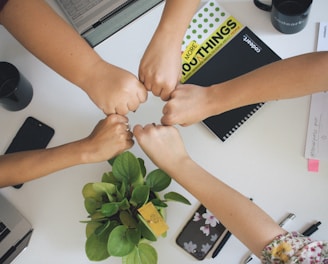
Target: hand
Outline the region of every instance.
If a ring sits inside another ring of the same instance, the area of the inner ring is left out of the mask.
[[[167,102],[163,108],[163,116],[161,120],[163,125],[172,125],[179,124],[183,126],[187,126],[201,121],[206,118],[210,115],[210,99],[212,99],[209,95],[210,88],[201,87],[196,85],[187,84],[185,85],[178,85],[176,89],[172,92],[170,100]]]
[[[140,125],[136,125],[133,130],[134,135],[140,146],[150,159],[160,168],[169,173],[169,171],[175,168],[178,168],[181,163],[182,159],[189,158],[184,146],[182,139],[178,131],[175,127],[169,126],[163,126],[159,125],[157,126],[153,124],[149,124],[144,127]]]
[[[145,102],[147,98],[147,91],[143,84],[132,74],[129,72],[113,65],[109,64],[104,61],[99,61],[92,69],[91,77],[87,80],[87,84],[85,90],[91,99],[106,115],[115,114],[125,115],[130,111],[135,111],[141,103]]]
[[[84,159],[83,159],[85,163],[97,162],[104,161],[116,156],[120,153],[132,147],[134,143],[133,138],[132,140],[133,135],[129,128],[128,121],[128,117],[122,116],[116,114],[112,114],[98,123],[90,135],[84,139],[81,140],[82,147],[81,148],[83,153],[85,153]]]
[[[165,101],[169,99],[171,93],[175,88],[179,81],[181,76],[181,45],[173,46],[171,41],[169,37],[159,33],[154,36],[147,49],[141,61],[139,69],[139,77],[140,81],[144,84],[147,90],[152,92],[155,96],[159,96],[161,99]]]

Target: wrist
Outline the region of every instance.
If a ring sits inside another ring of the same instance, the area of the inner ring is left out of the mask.
[[[210,115],[209,116],[217,115],[238,107],[238,103],[240,99],[240,94],[236,94],[236,87],[231,87],[230,82],[225,82],[221,83],[215,84],[207,88],[208,89],[208,93],[209,103],[208,103]]]

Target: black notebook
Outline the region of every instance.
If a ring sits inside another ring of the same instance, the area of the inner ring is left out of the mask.
[[[247,27],[245,27],[226,45],[208,61],[195,73],[188,79],[186,83],[191,83],[204,86],[208,86],[216,83],[223,82],[246,73],[262,66],[278,60],[281,58],[276,54]],[[259,103],[238,108],[203,120],[203,123],[219,137],[223,142],[230,136],[250,117],[263,105],[263,103]],[[254,42],[259,53],[255,49],[254,51]]]
[[[213,84],[223,82],[251,71],[262,66],[281,59],[277,54],[273,51],[247,27],[244,26],[226,10],[215,1],[211,0],[194,16],[193,21],[189,28],[185,37],[182,49],[183,51],[182,57],[183,61],[182,70],[183,76],[181,80],[184,83],[188,83],[197,84],[203,86],[209,86]],[[227,139],[248,119],[264,104],[259,103],[231,110],[222,114],[210,117],[202,122],[223,141]],[[205,35],[204,27],[209,32]],[[215,20],[209,21],[212,17]],[[212,24],[217,23],[215,27]]]

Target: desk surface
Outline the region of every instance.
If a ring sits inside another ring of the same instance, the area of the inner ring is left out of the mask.
[[[247,196],[253,197],[254,201],[271,215],[275,220],[280,221],[288,212],[296,213],[296,219],[285,227],[289,230],[301,230],[318,219],[323,223],[313,237],[319,239],[327,239],[328,229],[328,213],[326,209],[328,198],[326,192],[328,184],[328,161],[321,161],[319,173],[308,173],[304,153],[310,97],[306,96],[301,98],[269,102],[240,128],[223,144],[202,125],[198,124],[185,128],[179,127],[187,148],[192,157],[209,171]],[[15,260],[15,264],[62,263],[90,263],[85,256],[84,249],[85,238],[84,233],[85,225],[78,222],[87,216],[83,206],[81,190],[85,183],[99,180],[103,172],[110,169],[106,162],[74,167],[25,184],[22,189],[5,188],[0,190],[26,217],[32,224],[35,229],[28,248]],[[34,116],[55,128],[56,133],[49,146],[54,146],[87,136],[103,115],[92,103],[84,93],[62,78],[36,59],[2,28],[0,28],[0,58],[17,66],[33,85],[35,94],[31,103],[26,109],[18,112],[9,112],[0,107],[1,133],[0,150],[2,154],[8,146],[14,134],[27,116]],[[313,5],[308,25],[302,32],[294,35],[283,35],[272,28],[268,13],[258,10],[250,0],[226,1],[221,3],[244,24],[248,26],[256,33],[279,55],[284,58],[316,50],[318,22],[328,20],[328,0],[316,0]],[[152,35],[163,8],[161,4],[98,46],[95,50],[107,60],[136,74],[141,57]],[[191,206],[170,203],[167,222],[170,227],[167,238],[161,239],[153,244],[157,249],[160,263],[197,263],[174,243],[177,234],[199,203],[177,184],[173,182],[170,188],[186,195],[192,202]],[[163,103],[157,98],[150,95],[148,101],[140,107],[136,113],[129,114],[130,124],[159,122]],[[214,261],[208,257],[202,263],[238,263],[249,251],[233,236]],[[136,144],[131,151],[145,159],[149,171],[154,167]],[[121,263],[120,258],[111,258],[103,263]]]

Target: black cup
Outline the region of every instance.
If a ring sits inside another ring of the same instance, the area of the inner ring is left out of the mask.
[[[271,20],[272,24],[276,29],[282,33],[287,34],[293,34],[298,32],[302,30],[306,26],[312,2],[312,0],[272,0],[272,4],[270,5],[265,4],[258,0],[253,0],[255,5],[262,10],[271,12]]]
[[[21,110],[29,104],[32,99],[33,95],[33,90],[31,85],[27,79],[21,74],[15,66],[7,62],[0,62],[0,104],[6,109],[10,111],[16,111]]]

